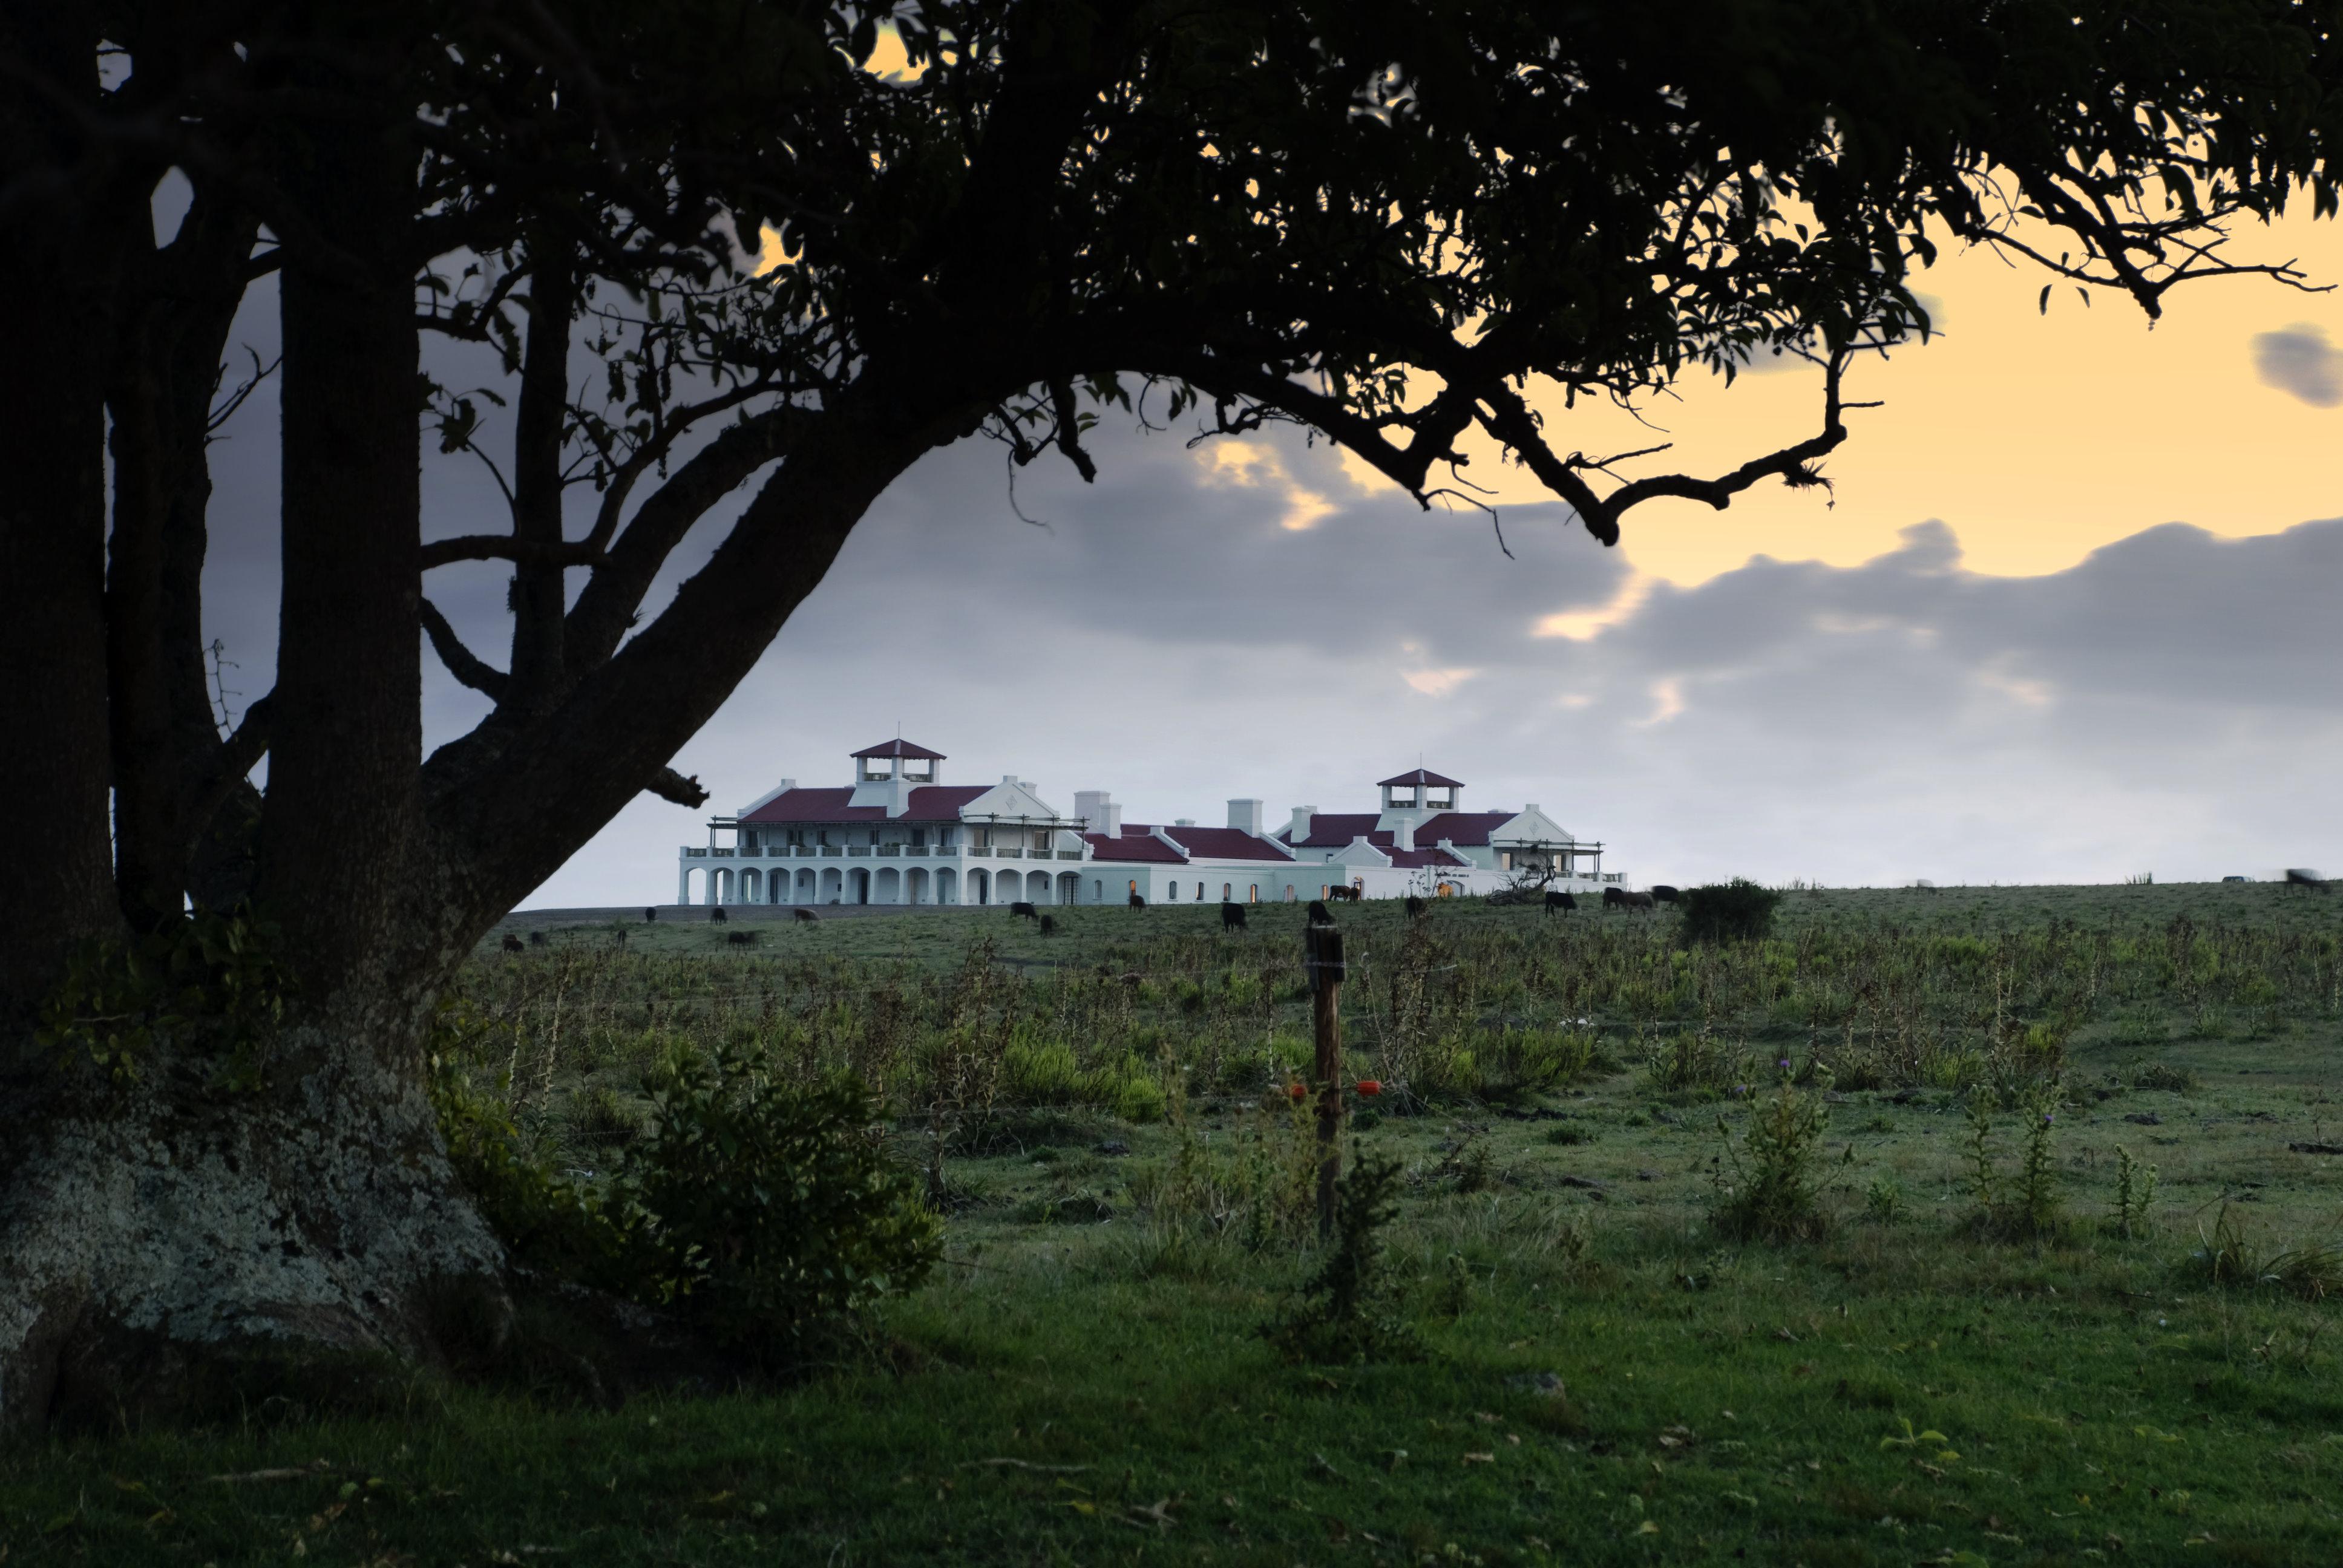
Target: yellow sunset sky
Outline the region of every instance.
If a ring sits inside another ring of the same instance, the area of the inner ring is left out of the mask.
[[[1940,335],[1852,371],[1846,396],[1885,405],[1848,415],[1852,437],[1824,465],[1836,497],[1764,482],[1721,513],[1690,501],[1651,502],[1624,519],[1621,549],[1642,575],[1688,588],[1742,565],[1755,554],[1850,566],[1895,548],[1900,529],[1936,518],[1958,534],[1970,569],[2007,577],[2069,568],[2098,547],[2165,522],[2188,522],[2227,538],[2277,532],[2306,520],[2343,515],[2343,407],[2316,407],[2266,383],[2256,374],[2252,338],[2295,325],[2314,326],[2343,346],[2343,291],[2309,295],[2262,277],[2208,278],[2174,289],[2155,324],[2124,297],[2101,292],[2087,307],[2071,286],[2054,289],[2046,315],[2038,310],[2043,271],[1972,248],[1951,252],[1916,281],[1940,317]],[[1561,450],[1614,451],[1673,438],[1674,451],[1622,470],[1630,477],[1666,468],[1710,476],[1818,427],[1820,372],[1804,367],[1739,377],[1731,387],[1702,372],[1645,411],[1660,436],[1606,408],[1547,407],[1550,437]],[[2343,224],[2310,218],[2306,199],[2298,215],[2237,233],[2237,259],[2298,260],[2314,283],[2343,283]],[[1517,504],[1547,498],[1527,474],[1482,457],[1468,472]]]

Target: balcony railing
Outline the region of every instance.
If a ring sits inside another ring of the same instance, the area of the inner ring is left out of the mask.
[[[684,856],[688,858],[705,858],[711,852],[708,848],[685,846],[683,849]]]
[[[1056,858],[1061,860],[1071,860],[1078,861],[1083,859],[1083,851],[1077,849],[1073,850],[1061,849],[1056,851]]]
[[[850,858],[869,858],[873,854],[873,846],[848,846],[844,853]]]
[[[1023,858],[1027,852],[1022,847],[995,846],[993,851],[996,855],[1005,858]]]
[[[883,858],[900,858],[905,851],[905,847],[899,844],[883,844],[876,847],[877,856]]]
[[[843,852],[841,847],[831,845],[818,846],[818,855],[822,858],[840,858]]]
[[[733,858],[736,854],[736,849],[724,848],[718,848],[709,851],[716,858]]]

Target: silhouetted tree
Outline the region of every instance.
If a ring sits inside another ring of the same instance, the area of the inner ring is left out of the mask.
[[[1083,437],[1102,407],[1211,436],[1297,423],[1330,437],[1427,504],[1454,488],[1467,436],[1493,437],[1610,544],[1634,507],[1664,496],[1723,506],[1761,481],[1808,485],[1846,435],[1845,378],[1858,357],[1926,330],[1908,280],[1944,238],[1994,246],[2077,286],[2121,290],[2151,314],[2187,279],[2292,269],[2226,261],[2225,226],[2309,197],[2331,213],[2338,6],[2259,0],[1612,5],[927,1],[891,12],[910,70],[886,80],[870,69],[888,11],[792,0],[15,0],[0,14],[0,287],[17,313],[0,407],[13,457],[0,502],[0,790],[15,832],[0,892],[0,1424],[37,1423],[60,1402],[170,1394],[168,1370],[335,1345],[431,1356],[444,1303],[494,1320],[503,1252],[453,1183],[419,1081],[437,995],[474,941],[639,792],[703,801],[667,763],[743,678],[878,498],[922,455],[976,434],[1095,473]],[[225,738],[212,725],[200,624],[207,434],[263,366],[221,367],[238,301],[273,274],[282,326],[282,611],[275,686]],[[1778,353],[1822,367],[1813,432],[1720,474],[1625,473],[1658,454],[1576,451],[1555,408],[1653,396],[1685,372]],[[430,542],[417,476],[423,442],[494,460],[511,528]],[[465,645],[423,592],[429,572],[461,559],[510,562],[512,638],[502,666]],[[495,706],[475,731],[426,757],[417,707],[424,645]],[[743,484],[753,493],[709,561],[652,615],[647,595],[686,532]],[[494,347],[504,377],[487,391],[429,383],[427,333]],[[169,245],[153,243],[149,195],[176,166],[195,204]],[[787,261],[758,279],[741,258],[769,224]],[[590,524],[566,529],[563,496],[595,489]],[[194,980],[163,998],[139,978],[173,966]]]

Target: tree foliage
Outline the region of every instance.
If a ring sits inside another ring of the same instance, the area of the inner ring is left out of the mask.
[[[746,674],[875,498],[924,453],[973,435],[1094,475],[1085,435],[1111,412],[1195,441],[1293,423],[1335,440],[1427,505],[1480,495],[1465,472],[1475,449],[1525,467],[1607,545],[1635,507],[1665,498],[1724,507],[1755,484],[1825,485],[1862,360],[1930,330],[1912,281],[1945,244],[1994,246],[2058,283],[2123,293],[2153,317],[2180,282],[2248,272],[2303,286],[2287,264],[2228,259],[2229,231],[2301,200],[2331,214],[2338,52],[2333,0],[2157,0],[2153,4],[1703,0],[1661,8],[1525,0],[1082,4],[1076,0],[702,0],[391,5],[198,0],[85,9],[42,0],[0,25],[0,211],[7,278],[89,305],[51,397],[10,405],[42,481],[17,509],[8,592],[41,614],[0,649],[15,688],[45,656],[52,679],[15,701],[55,743],[6,779],[48,815],[25,886],[75,891],[60,941],[252,894],[280,919],[314,1001],[391,974],[427,989],[475,935],[645,789],[697,806],[706,792],[666,763]],[[202,686],[203,445],[229,404],[219,373],[236,303],[275,273],[285,330],[285,612],[277,688],[221,737]],[[1589,454],[1570,440],[1582,398],[1638,408],[1688,374],[1781,355],[1820,367],[1812,433],[1720,473],[1667,473],[1664,450]],[[509,528],[451,537],[413,485],[418,377],[434,460],[485,461],[508,504]],[[485,559],[511,569],[509,647],[473,648],[428,596],[434,571]],[[422,755],[415,649],[422,643],[494,709],[470,735]],[[752,494],[706,566],[659,606],[650,596],[688,531],[744,485]],[[374,826],[383,869],[348,879],[328,852],[355,802]],[[36,996],[63,959],[25,924],[0,990]],[[148,244],[148,195],[175,166],[195,193],[176,238]],[[435,380],[439,337],[490,349],[488,384]],[[103,598],[66,591],[100,547],[108,553]]]

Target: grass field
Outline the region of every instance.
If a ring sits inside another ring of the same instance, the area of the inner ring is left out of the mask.
[[[1287,1362],[1261,1334],[1319,1261],[1301,1191],[1310,1147],[1279,1089],[1309,1051],[1297,910],[1256,908],[1247,932],[1222,934],[1216,910],[1071,910],[1050,937],[996,910],[768,926],[746,947],[702,920],[560,927],[518,957],[487,943],[464,988],[493,1042],[470,1066],[583,1171],[633,1132],[644,1067],[679,1043],[755,1042],[783,1073],[854,1070],[883,1097],[900,1156],[940,1176],[949,1259],[933,1282],[885,1304],[829,1365],[782,1389],[588,1408],[566,1396],[412,1384],[392,1411],[330,1420],[264,1408],[213,1431],[126,1432],[0,1451],[0,1562],[592,1563],[2332,1563],[2343,1561],[2343,1363],[2327,1335],[2343,1284],[2343,900],[2236,885],[1790,893],[1765,943],[1684,950],[1672,920],[1445,904],[1417,928],[1381,905],[1340,911],[1353,967],[1344,1007],[1350,1072],[1392,1085],[1356,1118],[1358,1148],[1400,1167],[1400,1214],[1384,1231],[1393,1310],[1423,1353],[1330,1367]],[[1754,1121],[1787,1104],[1828,1117],[1811,1150],[1823,1226],[1812,1241],[1736,1241],[1716,1225]],[[2118,1234],[2119,1169],[2155,1194]]]

